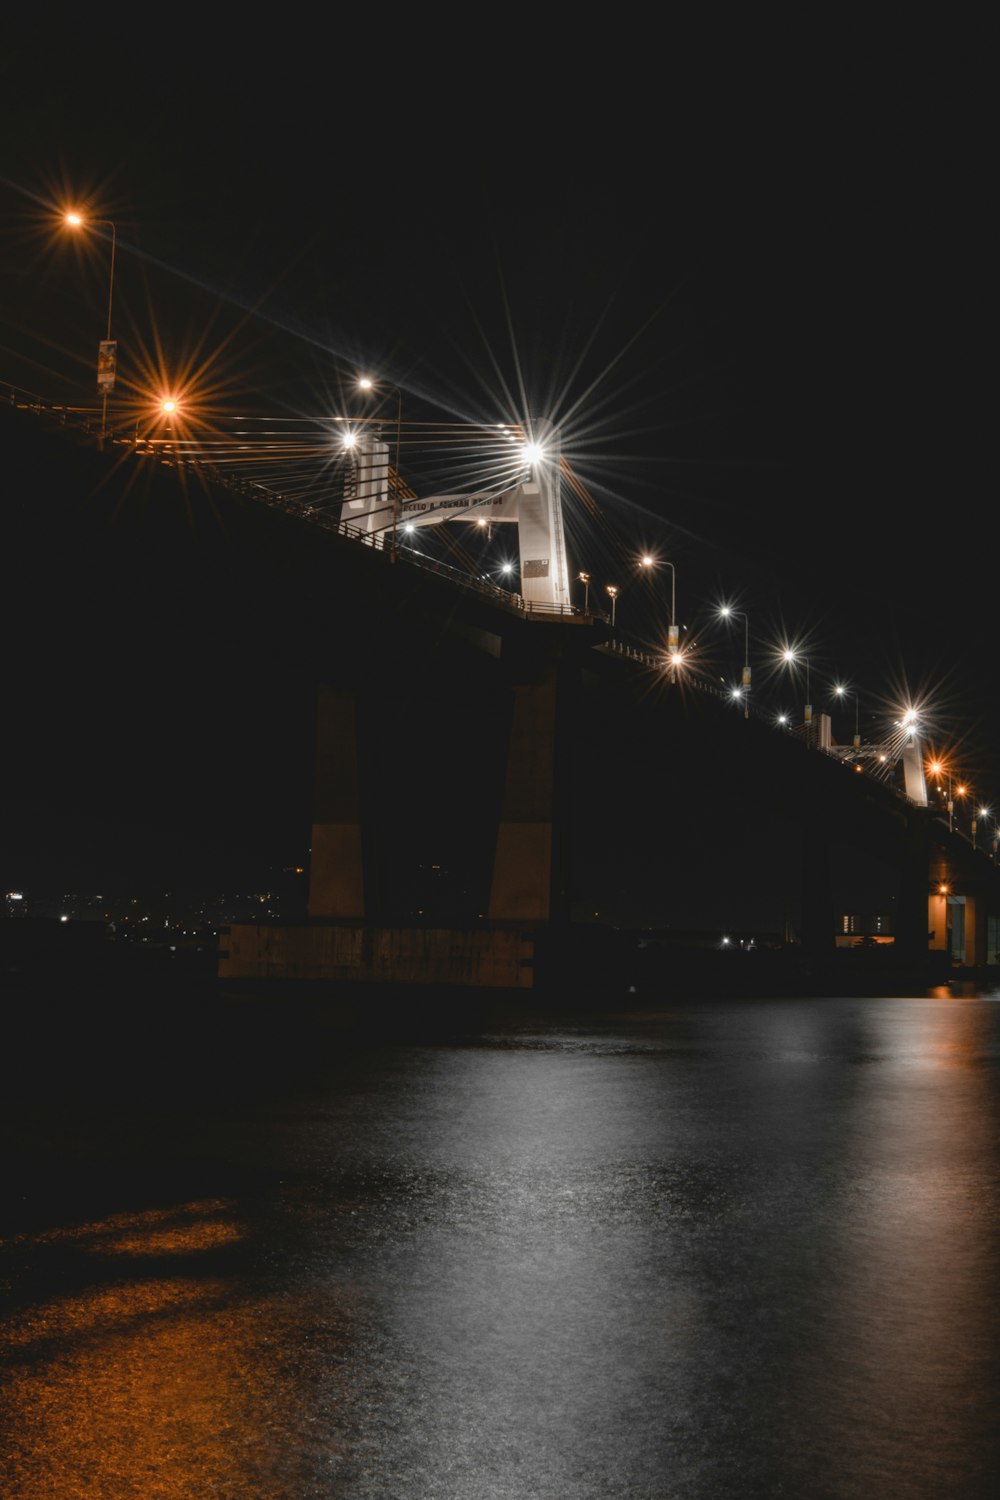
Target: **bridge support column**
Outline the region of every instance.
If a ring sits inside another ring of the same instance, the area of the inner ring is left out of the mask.
[[[308,890],[308,917],[361,920],[366,913],[360,789],[358,763],[356,694],[322,684],[318,689],[315,770]]]
[[[540,678],[515,682],[513,713],[505,780],[488,907],[488,920],[507,923],[546,924],[555,916],[553,895],[556,860],[555,838],[556,752],[560,673],[557,661],[549,660]]]
[[[930,920],[929,901],[930,873],[930,846],[928,816],[923,809],[910,811],[907,817],[897,889],[895,921],[895,948],[898,955],[908,960],[927,960],[930,949]]]

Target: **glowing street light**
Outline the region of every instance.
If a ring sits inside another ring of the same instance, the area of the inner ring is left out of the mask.
[[[611,600],[611,624],[613,628],[615,624],[616,602],[619,592],[618,586],[613,585],[606,585],[606,591]]]
[[[946,804],[949,820],[949,831],[954,832],[954,802],[952,792],[952,775],[950,767],[945,766],[942,762],[936,760],[930,763],[929,770],[938,782],[941,777],[947,776],[947,793]]]
[[[855,710],[855,719],[853,747],[857,751],[860,747],[859,716],[859,702],[858,695],[852,692],[843,684],[838,683],[833,686],[834,695],[839,698],[853,697]]]
[[[157,440],[164,447],[164,438],[157,435],[165,432],[168,436],[173,437],[173,418],[181,413],[182,408],[180,399],[172,395],[163,395],[156,398],[150,410],[151,429],[142,438],[147,453],[155,453]],[[139,424],[137,419],[135,433],[137,452],[140,443]]]
[[[679,626],[677,622],[676,607],[676,567],[671,561],[665,561],[661,564],[671,569],[671,601],[668,628],[668,656],[675,665],[680,656],[679,643]],[[645,571],[661,565],[658,560],[649,554],[644,554],[640,560],[640,565]],[[671,679],[675,680],[675,672]]]
[[[102,418],[100,438],[102,448],[108,434],[107,414],[109,394],[114,387],[116,372],[116,342],[111,339],[113,297],[116,253],[116,226],[112,221],[101,219],[91,219],[76,211],[69,211],[64,216],[64,222],[74,229],[95,225],[111,228],[111,248],[106,330],[105,340],[99,344],[97,379],[98,388],[102,396]]]
[[[367,392],[394,391],[397,397],[396,410],[396,428],[394,462],[398,485],[401,479],[400,464],[402,392],[399,387],[387,382],[377,381],[367,376],[360,376],[357,383],[360,389]],[[396,531],[400,508],[398,489],[391,494],[392,521],[390,543],[390,560],[395,560],[396,550]]]
[[[804,706],[804,725],[810,725],[812,720],[812,707],[810,699],[810,662],[808,657],[800,654],[795,647],[786,647],[781,654],[781,658],[784,663],[789,665],[801,663],[805,666],[806,680],[806,702]]]
[[[749,662],[749,630],[748,615],[744,612],[735,610],[729,604],[723,604],[718,611],[722,619],[742,618],[745,626],[744,637],[744,663],[742,671],[741,692],[733,695],[743,699],[744,707],[744,717],[748,719],[749,709],[749,694],[751,686],[751,670]]]
[[[955,796],[963,800],[969,795],[970,789],[966,784],[960,783],[955,787]],[[953,828],[954,824],[952,819],[950,826]]]
[[[584,606],[584,614],[589,613],[589,588],[591,576],[589,572],[582,571],[578,573],[578,580],[584,584],[585,595]]]
[[[980,806],[974,810],[971,822],[971,833],[973,849],[977,848],[977,820],[986,820],[990,815],[990,808],[987,806]]]
[[[374,380],[367,376],[358,377],[358,386],[361,390],[378,392],[383,390],[394,391],[397,397],[396,412],[396,432],[394,454],[394,460],[397,476],[400,471],[402,391],[396,386],[387,382]]]

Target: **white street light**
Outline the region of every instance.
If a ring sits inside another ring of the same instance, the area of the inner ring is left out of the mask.
[[[401,481],[400,460],[401,432],[402,394],[401,388],[388,382],[374,380],[367,376],[360,376],[357,381],[359,388],[367,392],[394,391],[397,397],[396,412],[396,429],[394,454],[397,488],[390,496],[392,517],[390,544],[390,560],[394,561],[396,553],[396,531],[400,510],[398,486]]]
[[[111,221],[97,218],[91,219],[76,211],[69,211],[64,216],[64,221],[73,229],[95,225],[111,228],[111,251],[105,340],[100,343],[98,358],[98,388],[102,396],[102,418],[100,438],[102,448],[108,434],[107,416],[109,393],[114,388],[116,372],[116,344],[111,338],[113,297],[116,253],[116,225]]]
[[[833,693],[839,698],[852,697],[854,702],[855,712],[855,720],[853,744],[853,748],[857,751],[860,747],[859,716],[859,702],[858,695],[850,691],[844,684],[834,684]]]
[[[615,624],[616,600],[619,593],[618,587],[613,585],[606,585],[606,591],[611,600],[611,624],[613,628]]]
[[[585,593],[584,610],[584,614],[589,613],[589,588],[591,577],[589,572],[582,571],[578,573],[578,580],[584,584]]]
[[[973,849],[977,848],[977,820],[986,820],[990,815],[990,808],[986,806],[981,806],[974,810],[973,816],[971,822],[971,832]]]
[[[810,662],[808,657],[800,654],[795,647],[786,647],[781,654],[781,658],[784,663],[789,665],[802,663],[805,667],[806,679],[806,702],[804,706],[804,725],[810,725],[812,720],[812,707],[810,699]]]
[[[749,629],[748,614],[734,609],[728,604],[720,605],[719,614],[723,619],[736,618],[742,618],[745,626],[744,637],[744,663],[742,671],[742,692],[733,696],[743,697],[744,705],[744,717],[748,719],[749,709],[749,694],[751,686],[751,670],[749,662]]]
[[[671,681],[676,681],[676,668],[681,656],[679,642],[679,628],[676,612],[676,568],[672,562],[665,560],[662,564],[671,570],[671,598],[667,644],[668,658],[671,664]],[[645,571],[661,565],[658,560],[649,554],[644,554],[640,560],[640,565]]]

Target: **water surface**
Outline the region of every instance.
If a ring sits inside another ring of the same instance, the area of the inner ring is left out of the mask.
[[[748,1500],[752,1497],[973,1500],[996,1494],[1000,1266],[997,997],[942,991],[910,998],[663,1001],[622,1013],[481,1013],[434,1027],[419,1021],[346,1030],[303,1010],[218,1003],[88,1015],[61,1003],[23,1033],[6,1066],[2,1493],[6,1500],[225,1497],[229,1500],[618,1500]]]

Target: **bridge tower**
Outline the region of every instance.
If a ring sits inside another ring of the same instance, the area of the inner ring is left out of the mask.
[[[532,425],[532,439],[516,441],[513,450],[505,443],[486,467],[483,484],[475,490],[426,496],[400,495],[399,475],[391,476],[387,446],[375,432],[362,428],[355,437],[353,474],[345,491],[341,521],[381,542],[400,526],[422,528],[456,520],[474,524],[512,523],[517,525],[520,565],[521,597],[529,606],[558,613],[571,612],[568,568],[561,501],[562,462],[558,430],[546,420]]]

